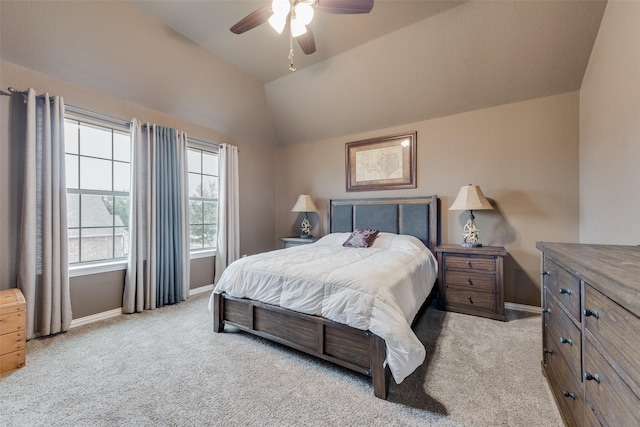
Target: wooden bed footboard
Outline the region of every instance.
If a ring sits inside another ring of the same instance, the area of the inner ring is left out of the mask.
[[[363,331],[316,316],[308,315],[252,300],[235,298],[223,293],[214,293],[213,322],[215,332],[222,332],[226,323],[240,329],[265,338],[372,377],[375,396],[383,399],[387,398],[389,387],[390,369],[384,366],[386,355],[386,345],[383,339],[368,331]]]

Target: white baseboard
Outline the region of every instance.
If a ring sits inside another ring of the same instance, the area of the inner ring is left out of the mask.
[[[115,309],[83,317],[77,319],[73,319],[70,326],[72,328],[84,325],[98,321],[122,315],[122,308]]]
[[[205,292],[213,291],[214,285],[212,284],[208,285],[207,285],[199,287],[192,289],[190,289],[189,294],[190,296],[198,294]]]
[[[508,309],[518,311],[528,312],[532,313],[541,314],[541,307],[526,305],[508,302],[505,302],[505,309]]]
[[[98,321],[103,320],[110,318],[115,317],[122,314],[122,308],[117,308],[111,310],[83,317],[77,319],[73,319],[69,327],[72,328],[84,325]],[[213,284],[211,284],[189,290],[189,296],[195,295],[213,290]]]

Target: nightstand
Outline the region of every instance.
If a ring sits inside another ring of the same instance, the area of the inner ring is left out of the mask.
[[[313,243],[320,239],[320,237],[301,238],[301,237],[294,236],[292,237],[280,237],[282,244],[283,248],[287,248],[300,245]]]
[[[443,245],[436,247],[439,269],[439,289],[438,304],[440,309],[474,315],[499,320],[505,321],[503,260],[507,253],[504,247],[488,246],[468,248],[457,245]]]

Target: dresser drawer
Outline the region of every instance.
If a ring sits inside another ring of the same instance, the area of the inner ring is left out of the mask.
[[[26,327],[26,312],[22,311],[9,314],[0,315],[0,330],[2,334],[3,334],[20,330],[24,330]]]
[[[584,388],[586,411],[593,411],[593,416],[604,425],[613,426],[635,426],[640,425],[640,400],[617,374],[598,351],[588,337],[585,341],[584,356]]]
[[[599,350],[608,355],[610,360],[615,360],[616,368],[639,396],[640,393],[640,319],[611,300],[589,285],[585,283],[585,310],[584,314],[585,330],[593,336],[600,344]]]
[[[571,274],[549,258],[545,256],[544,261],[543,273],[544,287],[549,294],[555,296],[560,303],[565,307],[570,315],[579,323],[581,319],[580,306],[580,281],[578,277]]]
[[[24,330],[22,330],[0,335],[0,354],[4,354],[9,353],[20,350],[24,350],[26,345],[25,334]],[[1,331],[4,332],[4,330]]]
[[[565,360],[560,351],[558,345],[554,342],[550,342],[548,350],[547,359],[546,373],[551,389],[560,411],[569,426],[582,426],[582,418],[584,403],[582,387],[579,376],[576,376]]]
[[[13,352],[9,353],[0,355],[0,374],[8,373],[9,372],[21,368],[25,365],[26,355],[26,350],[20,350]]]
[[[546,330],[544,348],[551,348],[551,343],[554,343],[556,348],[562,355],[575,377],[580,378],[582,370],[581,367],[581,336],[580,329],[574,325],[570,318],[559,307],[553,298],[547,298],[547,307],[548,311],[545,314],[545,326]]]
[[[492,274],[484,273],[470,270],[468,271],[448,270],[444,272],[444,286],[455,286],[470,289],[490,291],[496,291],[496,276]]]
[[[477,270],[477,271],[493,273],[496,269],[496,261],[494,257],[464,256],[445,254],[443,258],[445,270],[450,269],[468,270],[472,271]]]

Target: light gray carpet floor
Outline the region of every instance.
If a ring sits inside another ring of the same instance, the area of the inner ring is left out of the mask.
[[[223,334],[213,334],[211,316],[207,309],[208,295],[197,295],[181,304],[139,314],[122,316],[75,328],[58,337],[28,341],[26,367],[0,377],[0,426],[18,426],[315,426],[563,426],[540,369],[540,317],[511,314],[507,323],[453,313],[445,313],[430,307],[417,324],[415,331],[429,352],[425,363],[399,386],[392,382],[388,402],[375,398],[369,378],[228,327]]]

